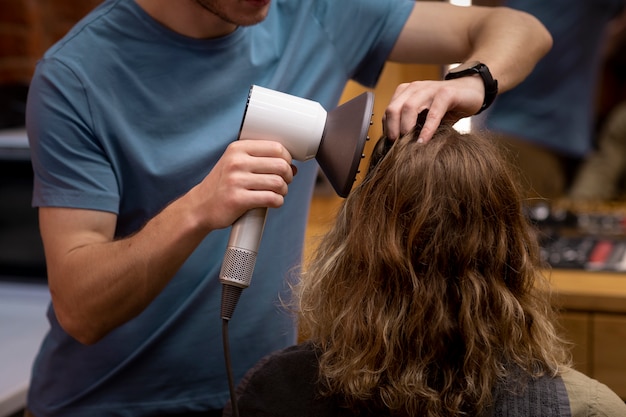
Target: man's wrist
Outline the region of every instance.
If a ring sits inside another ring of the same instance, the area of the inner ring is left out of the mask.
[[[484,64],[478,61],[470,61],[452,69],[445,75],[444,79],[449,80],[469,76],[479,75],[482,80],[484,88],[484,99],[480,109],[476,114],[479,114],[488,108],[494,101],[498,93],[498,85],[497,80],[494,79],[488,67]]]

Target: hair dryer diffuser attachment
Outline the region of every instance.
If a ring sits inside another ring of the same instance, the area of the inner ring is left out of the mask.
[[[363,157],[363,150],[368,137],[368,132],[372,116],[374,97],[372,92],[366,92],[345,103],[328,113],[323,136],[316,157],[321,168],[338,195],[345,198],[349,193],[356,179],[360,162]]]

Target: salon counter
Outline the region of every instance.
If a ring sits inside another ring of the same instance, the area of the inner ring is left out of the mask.
[[[567,310],[592,311],[597,313],[626,314],[626,273],[596,272],[577,270],[564,270],[554,269],[549,275],[555,294],[555,303]]]
[[[575,368],[607,385],[617,393],[622,399],[626,400],[626,274],[622,273],[556,269],[551,272],[550,277],[554,294],[554,304],[561,309],[560,322],[563,326],[565,335],[574,345],[572,350]]]

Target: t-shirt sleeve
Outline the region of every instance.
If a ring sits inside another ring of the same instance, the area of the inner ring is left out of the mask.
[[[94,132],[88,97],[80,79],[66,66],[53,58],[40,61],[30,85],[27,106],[26,124],[35,179],[34,184],[33,205],[40,207],[46,206],[65,207],[102,210],[116,213],[119,205],[118,188],[112,168],[104,150]]]

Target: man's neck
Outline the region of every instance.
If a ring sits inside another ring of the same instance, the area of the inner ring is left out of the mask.
[[[237,27],[236,25],[225,21],[201,6],[197,2],[190,0],[135,0],[138,5],[155,20],[173,31],[188,37],[200,39],[205,39],[221,37],[233,32]]]

